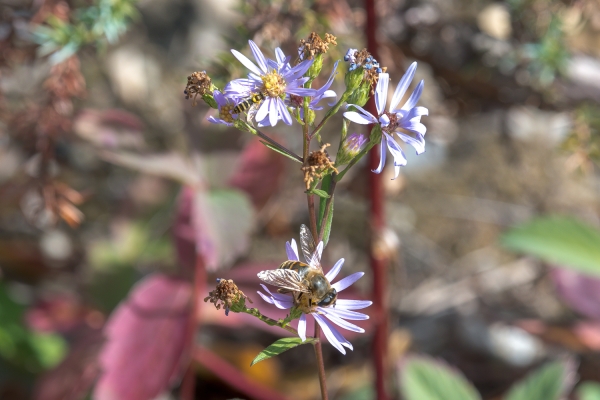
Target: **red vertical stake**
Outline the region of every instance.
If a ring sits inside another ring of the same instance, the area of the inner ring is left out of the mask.
[[[387,287],[388,264],[386,260],[374,253],[374,242],[381,234],[384,228],[384,194],[381,174],[377,174],[368,172],[369,180],[370,220],[372,237],[372,243],[370,249],[370,261],[373,274],[373,291],[372,295],[374,316],[373,359],[375,371],[375,387],[378,400],[385,400],[389,399],[386,389],[386,381],[389,376],[386,357],[388,344],[389,321]],[[365,6],[367,19],[365,27],[367,40],[367,48],[374,58],[379,59],[377,37],[377,21],[375,7],[375,0],[366,0]],[[370,151],[368,167],[372,171],[378,167],[380,155],[380,146],[376,146]],[[376,116],[376,110],[374,98],[367,103],[367,110]]]

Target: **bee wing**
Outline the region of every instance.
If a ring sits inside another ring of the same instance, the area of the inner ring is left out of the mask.
[[[257,274],[258,278],[264,282],[275,286],[293,291],[308,292],[308,288],[302,284],[302,280],[300,276],[296,271],[287,269],[277,269],[275,270],[270,270],[262,271]]]
[[[308,264],[312,267],[322,271],[320,260],[322,249],[322,245],[316,246],[315,241],[308,227],[303,224],[300,230],[301,248],[304,256]]]

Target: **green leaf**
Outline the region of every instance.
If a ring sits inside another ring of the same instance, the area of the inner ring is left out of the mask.
[[[558,400],[570,388],[571,382],[567,379],[572,373],[569,363],[565,362],[551,362],[538,369],[513,386],[505,397],[505,400]]]
[[[595,382],[591,382],[587,381],[589,382],[584,382],[578,386],[577,391],[577,396],[579,400],[600,400],[600,383]]]
[[[307,192],[307,193],[316,195],[322,198],[326,198],[325,199],[330,197],[326,191],[319,189],[312,189]]]
[[[304,341],[298,337],[292,338],[283,338],[278,340],[260,352],[252,362],[251,366],[259,362],[272,357],[280,354],[290,349],[298,346],[304,344],[314,343],[317,341],[313,338],[308,338]]]
[[[327,244],[329,239],[333,217],[334,197],[331,200],[331,209],[326,221],[322,238],[325,247]],[[318,219],[317,223],[319,232],[321,231],[325,212],[325,208],[327,203],[327,199],[322,197],[320,198]],[[321,187],[324,191],[329,192],[331,184],[332,176],[333,175],[329,174],[324,177],[322,181]]]
[[[264,144],[266,146],[274,151],[283,155],[299,163],[301,163],[301,161],[291,155],[284,152],[272,145],[265,141],[261,140],[259,141]]]
[[[401,373],[401,392],[406,400],[479,400],[482,399],[475,389],[461,374],[444,364],[430,359],[418,357],[408,359],[402,368]]]
[[[564,217],[552,216],[537,219],[509,231],[502,238],[502,244],[512,250],[536,256],[546,261],[559,264],[583,273],[600,276],[600,230],[570,218]]]

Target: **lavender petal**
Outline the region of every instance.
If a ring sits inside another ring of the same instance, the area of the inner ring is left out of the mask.
[[[342,267],[344,262],[344,258],[339,259],[336,263],[326,275],[326,279],[330,282],[332,282],[336,277],[340,271]]]
[[[413,62],[409,67],[406,72],[403,76],[398,84],[390,104],[390,111],[396,109],[403,96],[405,95],[407,89],[412,81],[417,67],[417,63]]]
[[[364,272],[358,272],[346,277],[332,285],[332,287],[336,289],[337,293],[342,291],[351,285],[359,279],[364,275]]]
[[[385,109],[386,100],[387,98],[389,79],[389,74],[385,73],[380,73],[375,93],[375,99],[377,111],[380,116]]]
[[[298,322],[298,327],[297,329],[299,337],[304,341],[306,340],[306,315],[302,314]]]
[[[381,173],[385,165],[386,159],[386,144],[387,138],[383,137],[381,141],[380,148],[380,162],[377,168],[378,169],[372,170],[372,172],[377,173]]]
[[[362,300],[339,299],[336,302],[336,309],[352,310],[361,309],[368,307],[372,305],[372,301]]]
[[[262,75],[261,71],[254,63],[241,53],[236,50],[231,50],[232,53],[244,66],[257,75]]]
[[[322,317],[317,314],[312,313],[315,320],[320,326],[328,341],[340,352],[345,355],[346,353],[345,349],[342,346],[340,342],[337,338],[333,331],[337,331],[325,321]]]

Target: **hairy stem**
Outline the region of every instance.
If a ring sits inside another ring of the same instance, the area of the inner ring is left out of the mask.
[[[276,320],[261,314],[259,310],[255,308],[250,309],[246,308],[242,312],[252,315],[271,326],[277,326],[295,335],[299,335],[298,334],[297,330],[292,327],[288,325],[288,322],[281,320]]]

